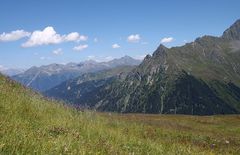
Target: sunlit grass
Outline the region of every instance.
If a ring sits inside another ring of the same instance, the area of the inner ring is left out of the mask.
[[[240,154],[240,116],[235,115],[229,116],[211,116],[207,117],[187,116],[160,115],[124,114],[126,115],[103,113],[98,113],[90,111],[80,112],[71,108],[62,105],[53,101],[49,101],[36,94],[9,80],[0,76],[0,154],[95,154],[185,154]]]

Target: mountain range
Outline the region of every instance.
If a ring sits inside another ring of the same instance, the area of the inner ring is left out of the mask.
[[[141,61],[139,60],[134,59],[128,56],[124,56],[124,57],[118,59],[114,59],[110,61],[106,62],[98,62],[91,60],[86,61],[79,63],[69,63],[65,65],[63,64],[52,64],[44,66],[36,67],[32,67],[24,72],[20,74],[10,77],[13,79],[21,83],[26,86],[38,91],[42,92],[52,88],[61,83],[79,76],[82,74],[87,73],[92,73],[117,67],[124,66],[134,66],[140,64]]]
[[[48,96],[64,100],[79,106],[83,105],[101,111],[113,111],[127,113],[131,112],[138,113],[182,114],[201,115],[224,114],[231,114],[240,113],[240,20],[237,20],[234,24],[227,29],[221,37],[207,36],[200,37],[195,40],[180,47],[176,47],[168,48],[161,44],[152,55],[147,55],[140,65],[124,73],[124,76],[116,76],[116,74],[102,74],[106,76],[93,75],[93,78],[89,78],[80,83],[78,82],[82,77],[78,78],[55,87],[44,93]],[[66,93],[70,95],[62,95]]]
[[[129,72],[133,70],[136,66],[119,66],[121,67],[116,67],[112,69],[105,70],[93,73],[87,73],[83,74],[78,77],[64,82],[59,85],[44,92],[44,94],[50,97],[54,97],[56,99],[64,100],[65,103],[73,104],[85,102],[88,100],[91,100],[95,98],[95,92],[97,92],[106,85],[112,82],[116,78],[120,79],[120,78],[124,79]],[[90,105],[86,104],[80,104],[77,106],[85,107],[83,108],[90,107]]]

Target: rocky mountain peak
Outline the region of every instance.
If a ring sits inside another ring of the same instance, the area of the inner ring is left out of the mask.
[[[150,56],[149,54],[145,56],[144,61],[147,60],[149,60],[151,58],[151,54]]]
[[[126,55],[120,59],[131,59],[132,61],[133,58],[127,55]]]
[[[153,57],[160,56],[164,56],[165,55],[167,50],[169,49],[162,44],[159,45],[159,46],[153,54]]]
[[[123,57],[114,59],[111,61],[134,61],[136,60],[131,57],[127,55],[126,55]]]
[[[129,56],[125,55],[124,57],[116,59],[114,59],[108,62],[104,62],[104,64],[107,64],[112,66],[116,66],[123,65],[123,66],[128,65],[138,65],[142,62],[141,61],[133,58]]]
[[[224,32],[222,36],[222,38],[230,40],[240,40],[240,19],[237,20],[237,21],[226,30]]]

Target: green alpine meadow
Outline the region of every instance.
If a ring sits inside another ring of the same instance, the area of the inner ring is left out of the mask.
[[[74,108],[49,100],[21,85],[1,75],[0,82],[0,154],[104,154],[193,154],[239,154],[240,150],[240,115],[231,115],[225,116],[221,115],[211,116],[162,115],[150,114],[128,114],[106,113],[101,113],[90,111],[79,111]]]

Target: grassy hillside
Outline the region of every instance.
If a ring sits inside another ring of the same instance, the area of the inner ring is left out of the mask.
[[[88,112],[79,112],[75,110],[47,100],[16,83],[0,75],[0,154],[240,154],[240,115],[224,116],[213,116],[207,117],[172,115],[127,115]]]

